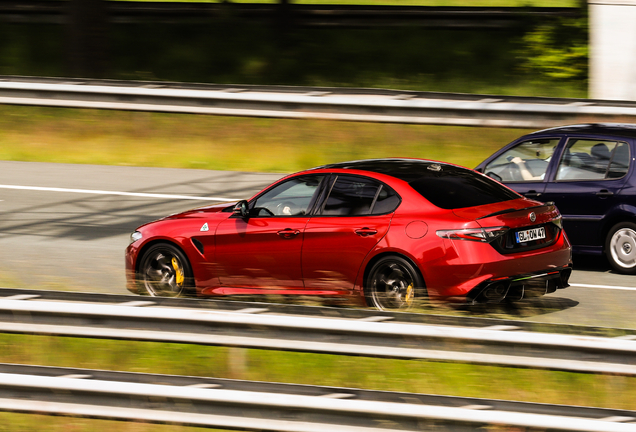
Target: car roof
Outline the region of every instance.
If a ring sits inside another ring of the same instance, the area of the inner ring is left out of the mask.
[[[618,136],[636,138],[636,124],[604,123],[592,123],[588,124],[580,124],[563,126],[546,129],[530,133],[529,135],[539,134],[562,133],[566,134],[571,133],[597,135],[603,135]]]
[[[465,171],[469,169],[451,164],[429,160],[405,158],[385,158],[383,159],[372,159],[343,162],[330,164],[314,168],[315,169],[346,169],[366,171],[391,176],[407,182],[411,182],[431,173],[440,171],[442,168],[448,175],[450,172]]]

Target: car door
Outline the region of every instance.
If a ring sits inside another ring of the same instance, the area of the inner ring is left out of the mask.
[[[563,216],[564,228],[572,243],[577,246],[603,247],[604,239],[601,232],[602,219],[609,210],[620,203],[620,192],[625,185],[630,163],[630,152],[629,143],[624,140],[614,140],[570,137],[567,141],[557,167],[545,189],[543,200],[555,202]]]
[[[272,288],[301,288],[303,284],[301,265],[301,253],[304,231],[321,182],[326,175],[306,175],[289,179],[276,185],[254,199],[249,204],[249,218],[243,218],[235,214],[219,224],[215,234],[215,261],[221,285],[237,287]]]
[[[482,172],[487,175],[499,181],[519,193],[529,198],[545,201],[542,196],[546,186],[547,179],[553,168],[553,156],[559,153],[559,144],[563,138],[558,137],[537,138],[521,141],[511,146],[487,163]]]
[[[389,186],[368,177],[338,174],[333,177],[329,185],[328,195],[306,225],[302,256],[303,273],[306,289],[313,290],[340,291],[344,292],[352,290],[362,263],[367,255],[388,231],[393,213],[400,202],[400,198]]]

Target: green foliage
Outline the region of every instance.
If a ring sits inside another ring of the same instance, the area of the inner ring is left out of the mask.
[[[525,35],[522,40],[523,48],[520,54],[523,58],[522,69],[530,74],[539,74],[547,78],[565,81],[581,80],[586,81],[588,76],[588,20],[587,16],[576,18],[560,18],[543,22]]]
[[[226,17],[205,17],[185,22],[160,22],[112,23],[106,35],[109,67],[104,75],[108,78],[242,84],[368,87],[450,92],[541,96],[586,97],[586,87],[583,81],[564,82],[540,72],[541,82],[533,81],[525,69],[518,68],[520,58],[532,59],[537,56],[534,41],[528,48],[532,51],[516,53],[526,29],[525,25],[514,28],[451,29],[413,26],[409,27],[333,28],[294,26],[286,33],[265,20],[246,21],[233,16],[230,9]],[[65,60],[64,26],[52,24],[9,24],[0,27],[0,75],[68,76]]]

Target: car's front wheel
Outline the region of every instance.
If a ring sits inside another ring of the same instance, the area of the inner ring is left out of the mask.
[[[144,253],[139,265],[137,275],[137,280],[139,284],[139,293],[145,295],[167,297],[177,297],[183,295],[192,283],[192,272],[187,258],[183,252],[173,245],[166,243],[160,243],[152,246]]]
[[[622,222],[613,226],[610,230],[606,238],[605,251],[607,257],[613,269],[622,274],[636,274],[636,224],[629,222]]]
[[[425,296],[424,282],[417,268],[407,260],[398,256],[388,256],[382,258],[375,263],[369,273],[366,283],[365,295],[369,306],[375,307],[380,310],[407,310],[412,307],[416,298]]]

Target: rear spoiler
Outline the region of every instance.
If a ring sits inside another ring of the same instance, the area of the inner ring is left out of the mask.
[[[555,203],[551,201],[540,205],[534,206],[518,209],[512,208],[506,209],[499,211],[477,218],[476,220],[482,219],[494,216],[520,211],[534,209],[541,207],[548,206],[553,206],[556,204]]]

